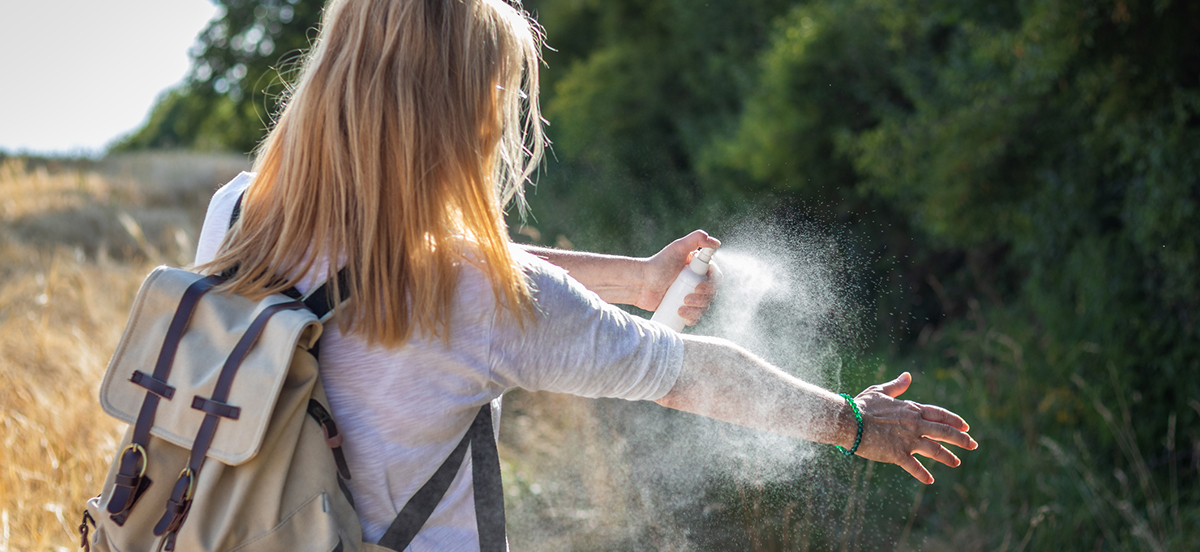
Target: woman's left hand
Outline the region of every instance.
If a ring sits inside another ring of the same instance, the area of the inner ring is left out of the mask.
[[[975,450],[979,444],[968,435],[969,426],[961,417],[941,407],[896,399],[911,385],[911,375],[906,372],[892,381],[868,387],[855,398],[863,417],[863,435],[856,454],[865,458],[898,465],[923,483],[930,484],[935,480],[931,474],[913,455],[919,454],[951,467],[958,467],[962,461],[940,443],[949,443],[966,450]],[[848,448],[851,444],[841,444]]]

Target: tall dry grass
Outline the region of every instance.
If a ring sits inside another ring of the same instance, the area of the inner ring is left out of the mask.
[[[109,159],[102,162],[10,159],[0,161],[0,445],[0,552],[74,549],[79,543],[77,528],[84,500],[98,492],[123,427],[102,412],[96,399],[99,382],[125,322],[127,312],[142,277],[157,263],[184,264],[189,260],[207,197],[215,187],[247,164],[235,157],[199,159],[179,153]]]

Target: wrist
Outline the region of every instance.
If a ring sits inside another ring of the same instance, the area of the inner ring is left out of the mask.
[[[657,309],[666,289],[655,290],[654,282],[650,282],[653,272],[652,257],[637,257],[631,259],[632,263],[630,273],[632,277],[629,282],[630,286],[630,291],[636,300],[632,304],[642,310],[653,311]]]
[[[857,452],[861,442],[864,427],[861,410],[855,399],[847,394],[839,394],[843,406],[839,412],[839,428],[845,428],[838,432],[839,442],[835,444],[839,451],[846,455],[853,455]]]
[[[645,286],[645,264],[644,259],[636,257],[616,256],[609,256],[609,261],[606,281],[611,299],[607,301],[613,303],[631,305],[642,308]]]

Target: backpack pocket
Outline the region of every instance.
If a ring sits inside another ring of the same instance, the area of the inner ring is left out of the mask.
[[[277,526],[270,531],[238,546],[228,552],[271,552],[282,551],[313,552],[333,552],[343,549],[346,536],[340,535],[330,496],[323,492],[305,503],[287,517]]]

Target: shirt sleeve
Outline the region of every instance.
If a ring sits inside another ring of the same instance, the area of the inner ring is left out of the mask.
[[[521,328],[507,311],[499,308],[494,316],[489,356],[494,379],[505,388],[518,387],[533,391],[551,391],[589,397],[609,397],[633,400],[655,400],[662,397],[673,387],[682,366],[684,345],[678,334],[664,326],[625,312],[605,302],[561,269],[522,251],[514,251],[533,285],[536,315]]]

